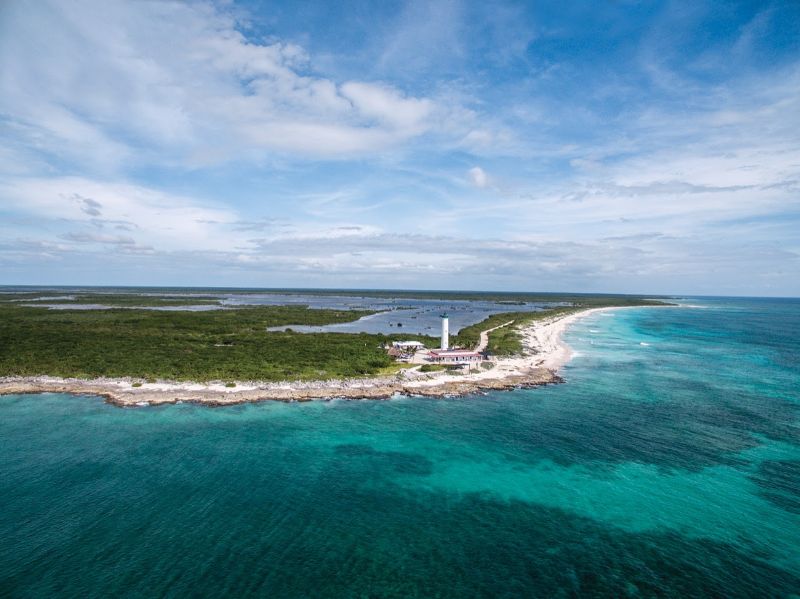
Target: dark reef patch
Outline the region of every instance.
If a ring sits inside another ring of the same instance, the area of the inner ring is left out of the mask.
[[[290,506],[273,503],[256,489],[243,494],[244,481],[239,481],[216,502],[220,509],[204,512],[201,520],[193,502],[189,510],[157,515],[154,508],[122,504],[145,514],[83,529],[76,527],[54,547],[24,546],[0,557],[0,584],[10,593],[31,595],[78,594],[88,580],[97,596],[132,592],[185,594],[191,590],[194,596],[296,596],[312,589],[315,596],[415,597],[628,596],[709,597],[782,597],[800,589],[800,578],[728,544],[684,538],[676,534],[626,532],[559,510],[516,501],[505,503],[472,493],[459,499],[435,493],[393,492],[391,486],[373,490],[330,484],[340,478],[324,476],[310,481],[307,493],[294,495]],[[103,540],[87,560],[86,544]],[[188,488],[189,497],[201,490]],[[233,520],[235,536],[227,528]]]
[[[800,514],[800,460],[773,460],[760,463],[758,470],[751,478],[760,488],[760,494],[766,499],[781,508],[794,513]]]
[[[482,437],[473,441],[483,443],[493,452],[502,452],[509,461],[529,463],[548,458],[561,466],[587,465],[596,468],[629,462],[651,464],[661,468],[696,472],[715,465],[741,466],[747,463],[740,453],[761,444],[760,436],[789,443],[799,444],[797,421],[800,405],[774,398],[766,402],[750,396],[732,396],[712,402],[703,400],[704,384],[676,384],[654,400],[646,402],[605,389],[599,392],[584,385],[582,381],[570,381],[570,402],[559,402],[557,409],[544,401],[550,393],[555,397],[559,390],[541,389],[524,397],[504,398],[505,407],[514,414],[502,411],[490,412],[477,403],[497,400],[476,398],[448,413],[449,427],[445,434],[454,440],[475,430],[477,420],[481,419]],[[421,420],[417,425],[424,431],[427,425]]]

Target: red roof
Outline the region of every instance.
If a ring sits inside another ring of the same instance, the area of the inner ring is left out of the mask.
[[[446,357],[451,356],[456,357],[479,356],[480,354],[476,352],[468,350],[457,350],[433,350],[429,352],[431,355],[439,357]]]

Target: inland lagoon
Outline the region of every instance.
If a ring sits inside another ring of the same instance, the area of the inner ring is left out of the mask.
[[[576,355],[561,371],[565,384],[444,399],[399,397],[385,401],[271,402],[216,408],[185,404],[126,409],[107,404],[99,397],[48,394],[0,396],[0,595],[19,597],[184,596],[483,597],[560,596],[787,597],[800,594],[800,301],[688,298],[672,309],[635,308],[594,314],[574,323],[565,336]]]

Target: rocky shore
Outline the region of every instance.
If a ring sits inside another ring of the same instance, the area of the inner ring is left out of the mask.
[[[397,395],[412,395],[432,397],[456,396],[491,390],[504,390],[562,382],[553,370],[539,368],[500,379],[488,379],[440,381],[433,385],[421,385],[403,381],[401,377],[347,381],[336,381],[301,384],[269,384],[223,391],[209,387],[202,389],[182,388],[180,383],[170,384],[171,389],[149,389],[127,385],[124,381],[108,380],[59,379],[50,377],[12,378],[0,379],[0,394],[59,393],[102,396],[111,404],[124,407],[190,402],[211,406],[220,406],[269,400],[285,401],[289,402],[338,399],[387,399]]]

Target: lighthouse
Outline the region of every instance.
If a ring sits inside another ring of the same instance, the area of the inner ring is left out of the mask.
[[[442,313],[441,316],[442,321],[441,338],[441,350],[447,350],[449,347],[449,321],[447,313]]]

